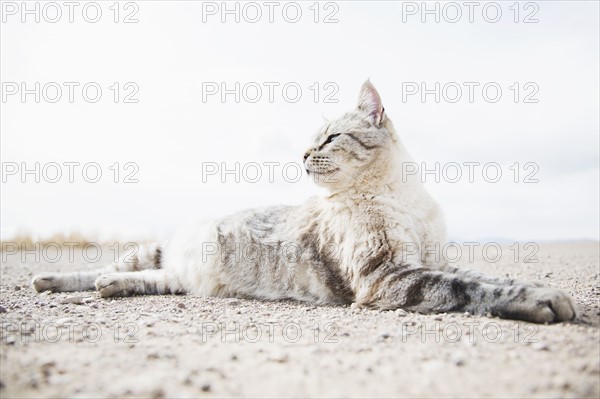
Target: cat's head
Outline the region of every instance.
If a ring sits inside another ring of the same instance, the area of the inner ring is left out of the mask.
[[[386,182],[391,177],[390,173],[394,166],[394,150],[397,139],[391,123],[387,117],[379,94],[368,79],[361,87],[357,107],[352,111],[347,113],[335,120],[326,122],[316,134],[312,145],[304,155],[304,164],[309,177],[319,185],[326,187],[333,192],[339,192],[348,190],[375,187]]]

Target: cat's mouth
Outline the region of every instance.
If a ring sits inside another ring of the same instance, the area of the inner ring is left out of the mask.
[[[337,172],[340,168],[332,162],[326,158],[320,157],[312,158],[312,157],[304,161],[305,169],[308,175],[328,175]]]
[[[325,170],[321,169],[311,169],[308,167],[306,167],[306,171],[308,175],[328,176],[334,174],[340,169],[336,167],[329,169]]]

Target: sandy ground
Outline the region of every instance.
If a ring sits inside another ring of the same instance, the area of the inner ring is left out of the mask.
[[[478,254],[474,262],[462,261],[465,266],[493,274],[541,281],[567,291],[575,299],[581,315],[577,322],[557,325],[541,325],[460,314],[429,316],[397,311],[382,312],[345,307],[321,307],[291,302],[269,302],[177,296],[142,297],[102,300],[94,293],[36,294],[28,283],[35,272],[79,270],[88,268],[79,250],[71,263],[66,254],[55,264],[42,257],[37,262],[31,254],[23,261],[20,254],[3,254],[0,286],[1,348],[0,397],[208,397],[212,396],[355,397],[600,397],[600,318],[599,243],[541,244],[536,263],[516,262],[507,247],[498,263],[485,262]],[[107,249],[98,265],[114,256]]]

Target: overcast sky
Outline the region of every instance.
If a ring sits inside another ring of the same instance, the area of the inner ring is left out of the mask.
[[[299,203],[320,191],[305,177],[296,179],[303,153],[324,118],[334,118],[355,106],[360,85],[368,77],[375,84],[404,144],[418,164],[432,170],[439,161],[440,181],[432,174],[425,175],[426,185],[445,211],[450,238],[457,240],[570,240],[599,239],[599,9],[596,1],[509,2],[481,3],[471,11],[462,3],[438,3],[439,23],[435,14],[422,14],[421,2],[380,2],[278,3],[269,22],[269,8],[263,3],[238,3],[239,24],[235,14],[222,14],[221,4],[191,1],[140,1],[120,4],[118,15],[110,2],[98,2],[102,14],[95,24],[97,5],[81,2],[69,18],[69,9],[60,2],[60,19],[56,7],[39,2],[40,22],[31,14],[22,14],[22,2],[2,2],[1,47],[1,154],[3,166],[1,201],[1,235],[4,240],[21,231],[41,235],[73,231],[118,238],[165,237],[182,224],[256,206]],[[240,162],[240,183],[233,174],[221,175],[222,165],[232,170]],[[32,170],[40,163],[40,183],[33,174],[21,175],[23,166]],[[61,165],[62,178],[51,184],[56,172],[55,163]],[[93,162],[101,168],[102,178],[94,184],[95,171]],[[68,181],[69,162],[75,162],[73,181]],[[261,166],[262,178],[252,184],[256,172],[256,164]],[[221,99],[221,82],[232,92]],[[40,103],[35,102],[35,82],[39,82]],[[274,181],[270,183],[268,162],[280,162],[271,165]],[[239,102],[235,102],[235,82],[239,82]],[[473,182],[469,181],[468,165],[473,165]],[[503,175],[493,184],[498,167]],[[458,164],[463,177],[455,181]],[[98,86],[103,92],[94,103]],[[21,98],[23,88],[33,92]],[[83,177],[83,165],[91,164]]]

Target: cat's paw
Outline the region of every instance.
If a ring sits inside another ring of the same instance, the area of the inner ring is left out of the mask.
[[[127,296],[129,295],[125,280],[118,275],[110,274],[106,274],[98,277],[95,281],[95,286],[101,297],[106,297]]]
[[[499,307],[497,312],[500,317],[523,320],[538,323],[549,323],[573,320],[576,316],[576,310],[569,296],[563,292],[559,290],[547,288],[528,288],[525,292],[522,298],[517,298]]]
[[[542,310],[538,313],[542,320],[542,322],[559,322],[573,320],[576,316],[576,309],[570,297],[565,293],[559,290],[548,288],[538,288],[534,296],[536,303]]]
[[[56,273],[42,273],[33,277],[32,281],[32,285],[36,292],[40,292],[49,291],[56,292],[60,291],[61,284],[61,278],[60,274]]]

